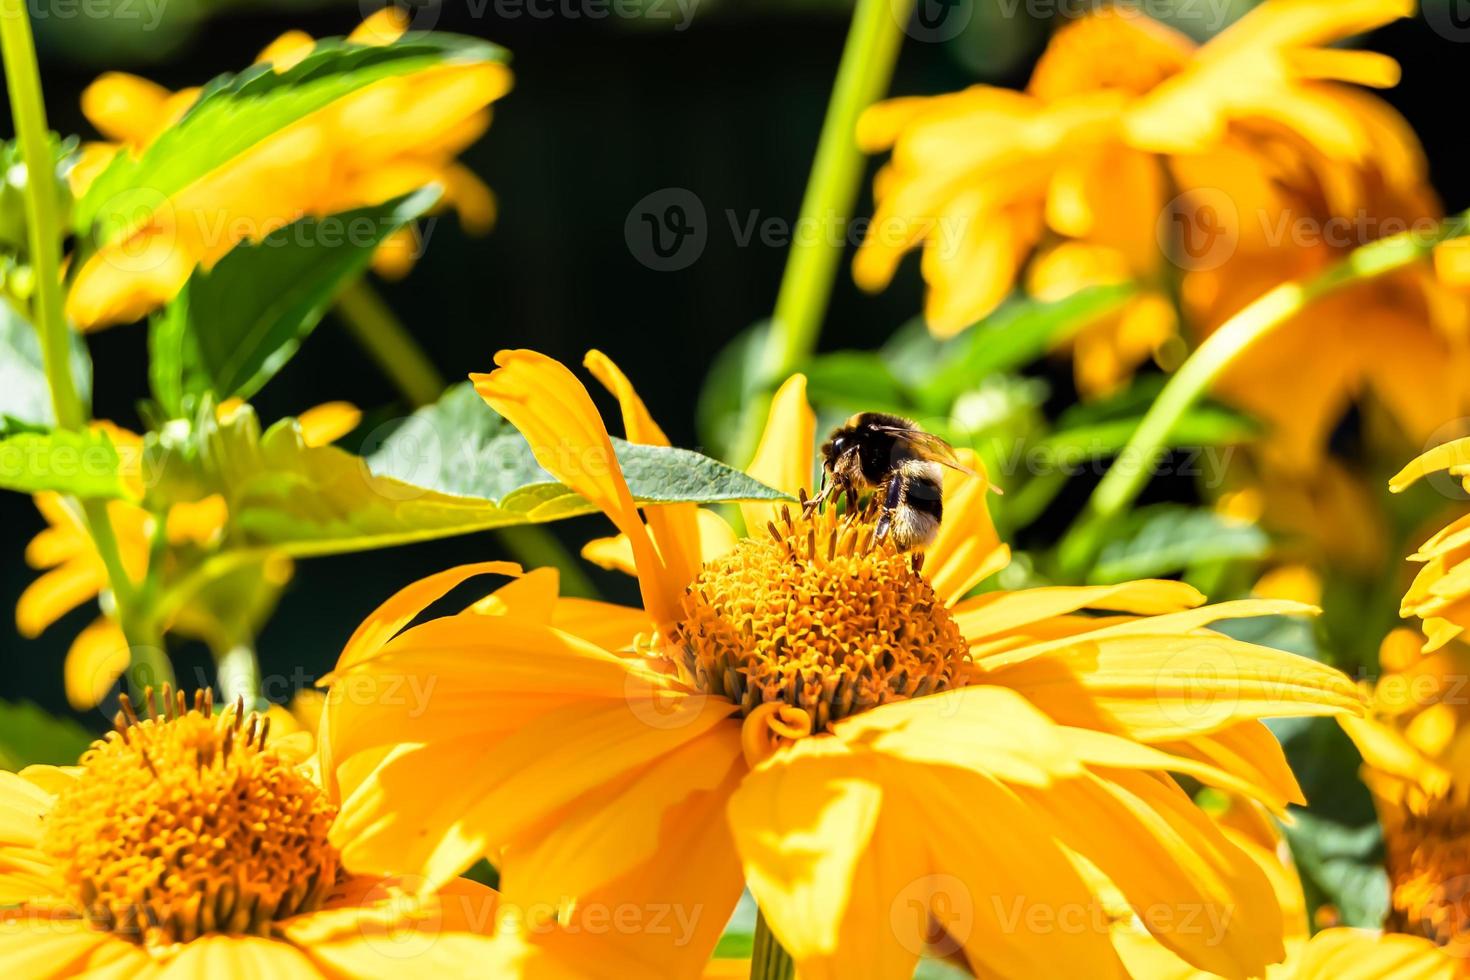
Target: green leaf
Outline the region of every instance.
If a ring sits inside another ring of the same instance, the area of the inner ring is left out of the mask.
[[[233,524],[244,544],[272,547],[293,555],[316,555],[356,551],[512,525],[543,522],[595,512],[594,505],[553,479],[536,462],[523,438],[466,384],[451,389],[439,402],[418,411],[363,459],[332,446],[305,447],[294,419],[283,420],[261,435],[253,411],[246,406],[219,423],[207,407],[200,410],[195,486],[214,487],[226,495]],[[613,439],[615,455],[636,501],[643,503],[706,503],[790,499],[743,473],[698,453],[674,448],[635,445]],[[584,466],[608,465],[602,460],[585,460]]]
[[[192,397],[210,390],[219,401],[234,396],[248,398],[283,367],[322,318],[340,286],[366,269],[376,247],[388,236],[429,209],[440,197],[439,189],[431,187],[384,203],[319,218],[305,217],[255,243],[238,245],[210,270],[198,267],[178,295],[150,324],[151,373],[155,397],[170,414],[181,415],[189,410]]]
[[[29,765],[74,765],[95,738],[73,720],[53,716],[31,702],[9,702],[0,700],[0,769],[17,771]]]
[[[984,320],[951,339],[940,341],[930,336],[921,321],[908,324],[887,343],[882,354],[897,380],[908,388],[926,411],[940,413],[959,395],[989,374],[1016,370],[1032,362],[1092,322],[1120,308],[1135,291],[1127,284],[1087,288],[1053,303],[1024,298],[1008,302]]]
[[[714,455],[724,456],[738,439],[743,409],[760,388],[760,362],[770,324],[763,321],[738,334],[716,356],[705,379],[696,408],[696,424],[700,439]]]
[[[861,351],[839,351],[816,356],[798,369],[807,376],[808,398],[812,404],[842,410],[850,413],[860,411],[886,411],[899,414],[908,414],[913,410],[908,396],[883,359],[877,352]]]
[[[0,440],[0,488],[29,493],[52,491],[88,498],[128,498],[132,496],[123,478],[124,460],[106,433],[90,430],[76,432],[30,428],[11,429]],[[137,460],[130,460],[128,465],[135,465]]]
[[[10,306],[8,302],[0,301],[0,415],[30,425],[54,425],[55,419],[38,336],[33,326]],[[71,333],[71,369],[83,402],[90,400],[91,364],[85,345],[80,336]]]
[[[1090,583],[1105,584],[1168,575],[1200,562],[1259,558],[1269,550],[1269,537],[1257,526],[1230,520],[1210,510],[1175,504],[1161,504],[1139,509],[1131,514],[1109,534],[1099,553],[1089,577]]]
[[[415,33],[386,46],[366,46],[335,39],[319,41],[311,53],[287,71],[278,73],[271,64],[258,64],[238,74],[220,76],[206,86],[187,113],[138,156],[122,152],[92,184],[75,208],[75,228],[92,247],[99,247],[142,226],[166,200],[235,159],[279,131],[342,98],[385,78],[408,75],[448,63],[504,61],[505,51],[486,42],[442,33]]]
[[[1329,903],[1336,907],[1344,925],[1365,928],[1380,928],[1389,909],[1389,881],[1381,863],[1382,835],[1377,821],[1356,825],[1346,825],[1297,807],[1292,807],[1293,824],[1283,829],[1313,906]]]

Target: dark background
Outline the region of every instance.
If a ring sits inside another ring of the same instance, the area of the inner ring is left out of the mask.
[[[436,28],[487,37],[512,50],[517,86],[496,108],[492,129],[463,159],[493,187],[501,204],[498,225],[486,238],[467,238],[449,218],[434,225],[427,254],[406,280],[379,287],[449,380],[489,368],[496,349],[528,345],[576,365],[588,347],[600,347],[624,368],[676,445],[696,446],[693,407],[712,358],[733,336],[770,313],[785,256],[784,249],[736,243],[726,212],[794,220],[847,27],[847,8],[839,2],[782,4],[704,0],[685,29],[618,19],[473,17],[464,0],[447,0]],[[318,36],[345,34],[361,16],[356,3],[305,11],[262,9],[193,10],[155,34],[109,30],[92,22],[37,21],[51,125],[60,132],[94,136],[78,109],[80,90],[105,68],[130,69],[176,89],[244,66],[281,31],[296,26]],[[412,579],[460,562],[501,556],[493,535],[484,535],[303,563],[258,644],[264,672],[304,680],[327,670],[358,621],[386,596]],[[1470,30],[1457,43],[1418,18],[1381,30],[1369,43],[1402,63],[1405,81],[1385,95],[1420,133],[1447,208],[1467,203],[1465,124],[1459,104],[1470,56]],[[1021,86],[1049,28],[1041,19],[996,16],[992,0],[976,0],[971,30],[949,44],[906,41],[892,88],[895,94],[939,94],[982,80]],[[339,397],[390,416],[404,413],[391,387],[330,318],[254,402],[266,422]],[[706,208],[709,241],[699,259],[681,272],[655,272],[638,263],[623,237],[628,211],[645,195],[669,186],[693,190]],[[97,613],[89,603],[31,642],[0,623],[4,696],[65,713],[61,666],[70,639]],[[822,339],[823,348],[874,347],[920,308],[917,262],[909,259],[895,284],[877,297],[859,293],[843,265]],[[92,335],[97,414],[136,428],[135,401],[147,392],[144,329],[137,324]],[[0,495],[0,608],[6,615],[34,573],[22,561],[23,544],[43,525],[27,497]],[[607,529],[604,522],[588,518],[551,526],[572,548]],[[208,661],[202,649],[176,649],[178,673],[188,682]],[[601,572],[594,576],[609,598],[635,599],[632,583]],[[858,213],[871,213],[866,188]]]

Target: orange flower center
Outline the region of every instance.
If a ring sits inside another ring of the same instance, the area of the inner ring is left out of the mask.
[[[1420,813],[1404,810],[1402,822],[1386,835],[1387,864],[1392,890],[1391,927],[1396,931],[1422,936],[1441,946],[1455,946],[1463,954],[1470,951],[1470,814],[1461,798],[1454,795],[1428,803]]]
[[[149,718],[139,721],[126,701],[117,728],[84,754],[78,779],[61,793],[45,820],[42,848],[60,869],[73,897],[93,925],[149,947],[187,941],[207,933],[266,935],[273,921],[318,908],[337,878],[338,857],[326,838],[336,810],[308,776],[265,746],[268,724],[234,706],[214,717],[208,695],[196,695],[193,708],[164,688],[162,715],[154,711],[149,691]]]
[[[1040,98],[1051,100],[1109,89],[1142,96],[1182,69],[1192,53],[1192,44],[1185,37],[1139,13],[1109,8],[1068,23],[1056,32],[1034,70],[1027,90]]]
[[[826,730],[834,721],[891,701],[922,696],[955,686],[960,666],[969,660],[968,646],[947,609],[914,566],[913,556],[898,552],[890,541],[876,542],[874,524],[865,514],[837,516],[832,508],[809,517],[794,517],[789,510],[757,535],[741,541],[731,553],[705,564],[682,600],[685,617],[677,629],[677,665],[687,682],[739,705],[742,714],[768,716],[774,729],[790,737]]]

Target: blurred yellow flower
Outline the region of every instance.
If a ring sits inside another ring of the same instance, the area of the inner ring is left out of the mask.
[[[69,612],[109,589],[108,572],[78,508],[58,493],[37,493],[33,500],[48,525],[31,539],[24,554],[28,565],[44,572],[22,592],[16,607],[16,625],[21,635],[32,639]],[[115,618],[104,613],[78,634],[68,651],[63,672],[68,703],[81,711],[96,705],[108,692],[130,662],[129,644]],[[229,516],[224,497],[213,493],[201,499],[173,504],[164,519],[163,535],[170,554],[189,548],[207,548],[218,543]],[[146,574],[158,516],[141,506],[126,500],[111,500],[106,506],[124,571],[135,583]],[[331,402],[304,411],[298,419],[306,445],[325,445],[350,432],[360,421],[360,411],[346,402]],[[105,432],[124,458],[124,475],[139,500],[143,495],[141,436],[101,420],[93,426]],[[270,569],[283,582],[291,576],[290,561],[284,558]],[[218,407],[226,415],[239,400],[229,400]]]
[[[1380,146],[1379,118],[1393,115],[1379,101],[1336,82],[1388,87],[1398,80],[1398,66],[1383,55],[1328,47],[1335,42],[1414,12],[1412,0],[1275,0],[1260,5],[1203,46],[1128,7],[1108,7],[1064,25],[1053,37],[1023,93],[983,85],[940,97],[898,98],[872,107],[859,122],[858,141],[868,151],[893,150],[873,185],[877,211],[853,266],[856,280],[867,290],[885,287],[904,253],[922,244],[927,321],[938,335],[954,334],[989,312],[1011,291],[1027,258],[1039,250],[1030,285],[1040,296],[1055,297],[1092,285],[1131,279],[1142,293],[1121,312],[1082,334],[1075,362],[1080,389],[1093,396],[1115,386],[1175,330],[1169,261],[1179,217],[1186,233],[1206,233],[1205,253],[1252,235],[1257,201],[1237,201],[1234,215],[1212,205],[1213,173],[1245,163],[1257,172],[1320,167],[1340,175],[1397,149]],[[1363,192],[1347,179],[1332,180],[1334,213],[1355,213]],[[1422,184],[1423,175],[1400,166],[1390,177]],[[1194,241],[1182,241],[1182,263],[1199,262]],[[1258,203],[1280,210],[1274,193]]]
[[[252,976],[356,978],[397,976],[406,971],[441,974],[454,964],[485,963],[498,946],[488,933],[497,921],[497,895],[485,887],[457,878],[434,897],[414,898],[415,882],[391,876],[348,876],[329,837],[338,807],[301,766],[298,739],[271,737],[264,719],[233,706],[216,716],[205,692],[190,705],[164,687],[161,708],[150,702],[142,720],[125,701],[116,730],[92,745],[76,767],[33,766],[18,773],[0,772],[0,908],[0,968],[26,978]]]
[[[67,313],[80,328],[90,329],[139,318],[172,298],[197,264],[212,265],[243,239],[256,240],[303,216],[329,214],[381,202],[434,182],[444,187],[443,203],[455,209],[467,231],[482,233],[494,222],[495,202],[489,188],[454,158],[484,133],[490,123],[489,105],[510,90],[512,73],[502,63],[476,62],[446,65],[375,82],[269,137],[227,166],[179,192],[141,228],[91,255],[77,272],[67,300]],[[198,96],[198,88],[171,93],[146,80],[114,72],[103,75],[83,94],[83,111],[110,143],[89,145],[73,174],[73,190],[81,194],[118,152],[138,152],[181,116]],[[385,275],[406,273],[419,249],[415,229],[403,228],[381,245],[374,264]],[[406,14],[391,6],[366,20],[347,40],[368,45],[392,44],[405,30]],[[315,42],[309,35],[293,30],[268,46],[258,59],[284,71],[309,54]]]
[[[1470,718],[1463,691],[1470,664],[1470,651],[1455,643],[1423,658],[1414,653],[1418,644],[1409,630],[1397,630],[1385,639],[1381,657],[1384,674],[1373,688],[1369,717],[1340,720],[1363,756],[1362,778],[1373,794],[1384,836],[1385,860],[1391,886],[1391,909],[1387,925],[1392,931],[1427,938],[1462,962],[1470,953],[1470,757]]]
[[[555,570],[529,572],[459,614],[408,626],[428,605],[477,574],[517,574],[502,562],[459,567],[408,586],[371,615],[348,642],[330,679],[323,770],[345,797],[338,829],[347,865],[369,871],[392,859],[420,866],[430,883],[447,880],[480,855],[493,855],[507,901],[548,908],[605,894],[703,912],[683,944],[650,934],[606,936],[606,949],[643,958],[645,975],[698,976],[745,880],[804,977],[909,976],[940,922],[952,953],[983,975],[1056,975],[1081,962],[1120,975],[1106,921],[1080,928],[1016,929],[1028,906],[1086,913],[1097,897],[1077,866],[1092,865],[1135,907],[1159,941],[1199,967],[1242,978],[1283,957],[1281,914],[1266,875],[1205,818],[1167,772],[1245,794],[1278,811],[1302,796],[1264,716],[1360,712],[1360,694],[1345,676],[1302,658],[1230,639],[1207,628],[1223,618],[1311,611],[1298,603],[1255,600],[1205,606],[1194,588],[1172,581],[965,595],[1009,559],[988,517],[984,476],[948,473],[945,522],[922,567],[878,541],[862,514],[802,513],[769,502],[741,506],[750,538],[691,505],[635,508],[590,395],[566,367],[530,351],[503,351],[476,388],[517,427],[555,476],[599,506],[622,534],[593,546],[603,561],[638,574],[642,609],[558,597]],[[814,420],[800,375],[778,390],[751,474],[793,495],[811,488]],[[619,401],[628,439],[666,442],[626,377],[595,351],[587,364]],[[1189,908],[1220,913],[1218,935],[1183,929],[1148,910]],[[390,684],[434,697],[379,697]]]
[[[1409,559],[1423,564],[1402,602],[1401,615],[1421,618],[1426,641],[1423,650],[1430,652],[1459,637],[1470,623],[1470,514],[1466,514],[1432,536]],[[1470,489],[1470,437],[1441,445],[1424,453],[1398,473],[1390,483],[1390,489],[1397,493],[1429,474],[1444,471]]]

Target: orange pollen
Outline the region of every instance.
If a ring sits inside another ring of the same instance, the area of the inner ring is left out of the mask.
[[[736,703],[745,717],[773,702],[801,710],[769,716],[794,730],[805,712],[811,732],[821,732],[842,718],[888,702],[936,693],[961,683],[961,666],[969,660],[968,646],[952,616],[917,569],[915,556],[898,552],[890,541],[876,541],[871,512],[837,516],[832,508],[806,518],[784,508],[781,518],[722,557],[705,564],[683,597],[684,618],[676,629],[675,665],[689,684]]]
[[[265,746],[269,723],[237,703],[215,717],[208,692],[196,693],[192,706],[165,685],[160,713],[148,689],[148,717],[140,720],[125,696],[115,731],[94,743],[81,759],[81,775],[58,798],[45,819],[42,848],[60,870],[73,897],[94,926],[151,948],[186,942],[208,933],[267,935],[273,921],[318,908],[337,878],[338,855],[326,838],[336,810],[309,776]]]
[[[1391,910],[1389,926],[1394,931],[1425,937],[1441,946],[1470,947],[1470,811],[1461,799],[1453,795],[1429,802],[1416,813],[1406,808],[1386,833],[1386,862],[1391,884]]]
[[[1115,90],[1138,96],[1145,95],[1184,67],[1193,52],[1191,42],[1141,13],[1108,7],[1096,13],[1065,24],[1053,36],[1033,72],[1027,91],[1043,99],[1052,100],[1104,90]]]

